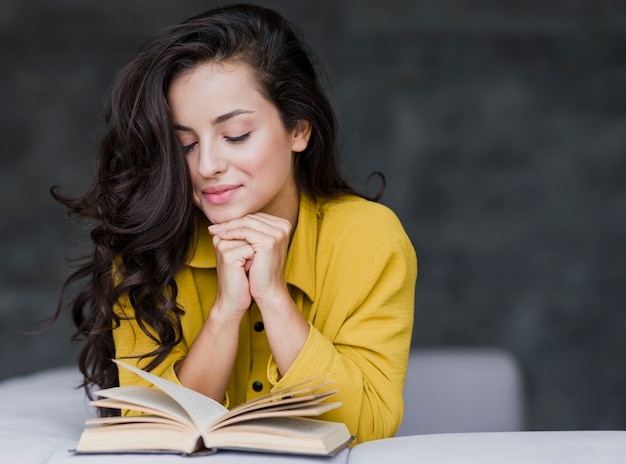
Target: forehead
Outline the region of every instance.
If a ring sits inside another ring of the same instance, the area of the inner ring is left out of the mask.
[[[258,89],[257,84],[250,69],[247,65],[236,62],[226,62],[222,63],[206,62],[197,65],[176,77],[171,83],[167,92],[168,103],[174,112],[182,111],[186,106],[203,103],[206,110],[216,106],[247,103],[251,104],[260,103],[263,98]]]
[[[228,60],[224,61],[206,61],[200,62],[178,74],[171,81],[167,90],[168,99],[177,87],[187,86],[200,83],[203,85],[227,84],[250,87],[261,91],[260,85],[252,68],[246,63],[236,60]]]
[[[243,63],[235,61],[225,62],[204,62],[193,67],[173,80],[168,90],[167,99],[175,125],[192,128],[208,122],[215,127],[217,123],[233,119],[222,117],[234,113],[241,114],[252,114],[264,119],[280,118],[280,112],[274,103],[270,100],[259,90],[250,67]]]

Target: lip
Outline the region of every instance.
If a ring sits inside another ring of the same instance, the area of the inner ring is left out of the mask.
[[[239,185],[219,185],[217,186],[206,187],[201,191],[204,197],[210,204],[218,205],[226,203],[232,199],[235,195],[241,186]]]

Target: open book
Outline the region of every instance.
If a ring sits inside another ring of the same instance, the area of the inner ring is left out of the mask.
[[[119,366],[130,370],[154,385],[156,389],[134,386],[117,387],[98,391],[96,395],[103,398],[90,402],[95,406],[137,411],[142,414],[113,417],[89,419],[75,451],[79,453],[172,452],[187,454],[202,452],[213,452],[219,449],[230,449],[284,453],[326,455],[334,454],[349,444],[353,439],[344,423],[324,421],[311,418],[342,405],[337,402],[325,402],[336,390],[317,391],[329,384],[312,381],[303,382],[251,401],[229,410],[219,403],[199,393],[122,362],[115,361]]]

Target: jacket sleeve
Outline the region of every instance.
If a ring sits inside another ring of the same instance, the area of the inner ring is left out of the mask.
[[[195,283],[195,277],[189,267],[185,267],[176,278],[179,290],[178,303],[184,308],[192,308],[196,310],[187,310],[182,318],[183,331],[180,343],[174,346],[162,362],[151,371],[153,374],[180,385],[180,381],[175,372],[176,365],[187,355],[190,345],[201,329],[206,318]],[[135,318],[135,311],[127,296],[119,300],[116,311],[120,317],[120,325],[112,329],[115,348],[115,357],[125,362],[144,370],[153,358],[143,356],[154,351],[159,345],[142,330]],[[151,387],[148,382],[126,369],[118,369],[120,385],[135,385]],[[228,406],[228,395],[223,405]],[[203,275],[204,279],[208,281],[209,277]],[[130,414],[128,410],[123,414]],[[148,330],[152,330],[149,326]]]
[[[139,326],[134,317],[134,310],[127,297],[123,297],[118,303],[116,310],[121,315],[120,325],[114,328],[112,332],[116,351],[115,357],[129,364],[144,370],[152,358],[148,357],[144,358],[138,356],[151,352],[157,347],[157,343],[148,336]],[[170,352],[166,359],[151,371],[153,374],[175,383],[180,384],[174,370],[176,363],[183,358],[187,350],[184,340]],[[148,382],[126,369],[118,369],[120,385],[134,385],[152,387]],[[125,415],[130,411],[123,411]]]
[[[331,388],[336,388],[340,392],[331,401],[342,401],[342,406],[321,416],[327,420],[344,422],[356,437],[355,443],[393,436],[399,427],[403,412],[402,394],[405,378],[413,326],[415,281],[417,276],[417,262],[414,250],[395,215],[390,227],[372,231],[375,227],[337,236],[332,241],[333,250],[327,267],[323,269],[324,284],[317,294],[316,310],[308,317],[311,328],[308,338],[299,356],[284,377],[279,378],[277,367],[271,359],[268,371],[276,389],[311,377],[325,375],[334,381]]]

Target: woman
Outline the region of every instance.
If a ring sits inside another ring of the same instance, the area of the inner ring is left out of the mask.
[[[332,400],[344,402],[342,407],[325,414],[324,419],[345,422],[360,442],[394,435],[402,418],[402,390],[411,338],[416,262],[414,251],[396,216],[387,208],[356,193],[340,175],[336,155],[334,115],[305,47],[288,23],[274,11],[255,6],[239,5],[212,10],[164,31],[117,75],[106,109],[107,129],[99,148],[96,174],[90,190],[76,199],[54,194],[75,215],[93,220],[94,255],[68,279],[66,286],[85,277],[89,283],[73,302],[74,319],[85,342],[79,363],[87,385],[104,387],[142,383],[140,378],[117,370],[110,358],[118,358],[203,393],[231,407],[289,384],[325,374],[340,392]]]

